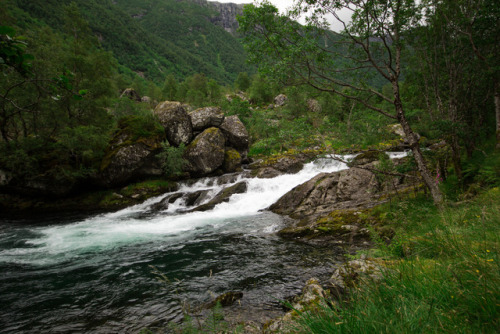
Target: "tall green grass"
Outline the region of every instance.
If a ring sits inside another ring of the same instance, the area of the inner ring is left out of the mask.
[[[335,308],[324,308],[319,311],[302,313],[295,332],[310,333],[495,333],[499,331],[500,287],[499,242],[500,210],[500,189],[496,187],[484,192],[468,202],[454,203],[440,211],[428,200],[422,197],[400,201],[381,209],[387,211],[387,219],[398,232],[390,245],[379,244],[378,254],[382,251],[386,261],[385,277],[380,283],[370,282],[352,289]]]

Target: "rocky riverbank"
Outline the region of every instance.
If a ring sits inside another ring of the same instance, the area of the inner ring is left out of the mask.
[[[296,187],[282,197],[268,208],[273,212],[290,217],[289,224],[276,233],[282,237],[318,246],[319,251],[325,247],[341,248],[347,254],[354,254],[358,251],[373,246],[372,237],[374,233],[382,240],[389,242],[393,235],[392,229],[384,225],[383,220],[376,208],[381,204],[388,202],[391,198],[418,191],[420,186],[415,175],[388,175],[383,173],[378,156],[379,152],[361,153],[350,162],[351,169],[330,173],[323,173]],[[288,300],[284,310],[289,309],[282,315],[275,315],[275,319],[269,319],[269,315],[263,315],[261,321],[251,320],[241,313],[240,307],[233,305],[240,296],[239,292],[232,303],[221,304],[224,308],[219,316],[233,327],[244,326],[244,333],[255,333],[294,332],[295,321],[300,311],[307,309],[319,309],[330,306],[324,303],[326,298],[333,303],[352,287],[366,280],[381,280],[384,261],[363,257],[352,260],[346,260],[344,264],[332,269],[327,278],[310,277],[300,294]],[[265,177],[279,173],[281,168],[286,165],[291,167],[286,171],[291,172],[303,162],[304,155],[290,157],[280,157],[271,162],[261,161],[253,165],[254,169],[251,174],[255,176]],[[393,159],[395,165],[405,164],[407,158]],[[202,316],[210,316],[207,310]]]

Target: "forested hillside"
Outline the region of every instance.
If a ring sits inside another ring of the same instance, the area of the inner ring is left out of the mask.
[[[22,29],[28,29],[45,24],[58,31],[63,31],[65,19],[64,7],[74,2],[101,45],[107,50],[112,51],[121,66],[123,72],[131,70],[157,83],[162,83],[166,74],[172,74],[181,79],[196,73],[202,73],[222,84],[232,83],[238,72],[243,71],[247,68],[243,48],[236,38],[222,28],[211,23],[210,18],[220,15],[216,11],[208,7],[203,7],[193,2],[168,0],[154,1],[125,0],[87,1],[77,0],[49,1],[8,0],[6,4],[11,12],[12,21]]]

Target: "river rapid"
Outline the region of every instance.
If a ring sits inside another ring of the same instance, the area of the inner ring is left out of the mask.
[[[236,174],[229,185],[244,181],[247,185],[247,193],[233,195],[228,202],[219,204],[212,210],[204,212],[186,212],[185,202],[180,198],[163,211],[152,210],[152,206],[173,193],[150,199],[143,203],[117,212],[88,216],[77,212],[74,216],[42,217],[36,220],[0,220],[0,333],[135,333],[146,327],[164,327],[170,322],[180,322],[185,311],[191,311],[227,291],[242,291],[244,296],[231,311],[235,317],[260,322],[283,312],[279,301],[299,293],[305,281],[313,276],[327,278],[340,259],[341,250],[330,247],[319,248],[279,238],[274,234],[285,223],[284,218],[265,210],[289,190],[322,172],[332,172],[347,168],[345,164],[331,159],[320,159],[308,164],[297,174],[280,176],[270,179],[247,178]],[[207,201],[224,187],[214,178],[206,178],[180,187],[179,192],[187,193],[209,189]]]

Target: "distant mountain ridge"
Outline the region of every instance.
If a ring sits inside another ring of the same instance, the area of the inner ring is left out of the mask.
[[[27,15],[57,30],[64,29],[64,7],[70,3],[75,2],[94,33],[99,39],[104,48],[111,51],[122,66],[122,71],[129,69],[155,82],[162,83],[167,74],[174,74],[177,79],[181,80],[196,73],[202,73],[222,84],[232,84],[240,72],[250,69],[246,63],[244,50],[236,35],[237,24],[236,16],[242,13],[243,5],[227,4],[201,0],[45,0],[8,0],[26,14],[19,15],[20,26],[25,25],[27,30],[34,20],[26,19]]]
[[[221,3],[216,1],[200,0],[187,0],[198,4],[201,6],[208,7],[216,10],[220,15],[215,16],[210,19],[212,23],[223,28],[234,36],[237,32],[238,26],[237,16],[243,14],[244,4],[226,3]]]

